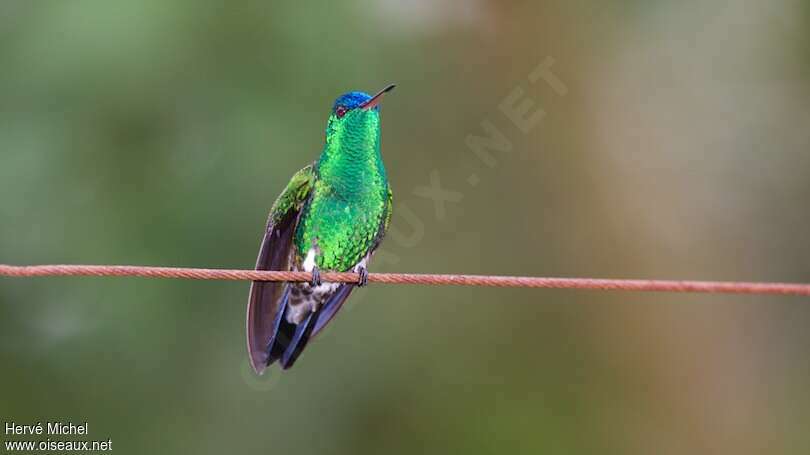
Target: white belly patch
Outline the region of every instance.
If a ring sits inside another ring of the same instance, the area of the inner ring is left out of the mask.
[[[311,313],[317,311],[338,288],[342,284],[325,282],[318,286],[314,287],[307,283],[295,283],[291,285],[288,308],[286,315],[287,321],[294,324],[299,324]],[[312,272],[316,265],[316,256],[318,252],[317,248],[311,248],[307,253],[300,267],[305,271]],[[352,271],[357,272],[361,266],[365,268],[371,255],[367,255],[352,268]]]
[[[310,248],[303,262],[302,266],[304,271],[308,272],[312,272],[316,264],[316,248]]]

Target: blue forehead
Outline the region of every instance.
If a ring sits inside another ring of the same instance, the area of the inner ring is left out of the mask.
[[[344,94],[337,98],[333,107],[333,110],[340,105],[344,106],[349,109],[353,109],[359,106],[369,100],[371,96],[363,92],[356,91],[352,91]]]

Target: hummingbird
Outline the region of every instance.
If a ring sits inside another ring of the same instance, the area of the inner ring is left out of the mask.
[[[251,366],[259,374],[277,361],[284,370],[292,367],[310,339],[316,336],[336,314],[356,286],[364,286],[367,282],[369,261],[386,233],[392,215],[392,193],[380,152],[380,101],[396,86],[390,85],[372,96],[360,91],[348,92],[337,98],[330,112],[327,123],[325,145],[318,160],[295,173],[271,208],[255,268],[262,270],[304,271],[313,273],[311,282],[296,283],[282,282],[253,282],[250,289],[246,322],[247,344]],[[358,283],[330,283],[320,281],[320,271],[355,272],[359,274]]]

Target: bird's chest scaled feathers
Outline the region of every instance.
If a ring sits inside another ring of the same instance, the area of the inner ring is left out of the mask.
[[[384,215],[387,187],[381,187],[382,183],[373,182],[368,187],[359,187],[348,191],[344,190],[339,192],[329,185],[316,183],[312,199],[304,209],[296,231],[297,264],[302,267],[309,251],[314,250],[314,263],[322,270],[347,271],[356,265],[372,248]]]

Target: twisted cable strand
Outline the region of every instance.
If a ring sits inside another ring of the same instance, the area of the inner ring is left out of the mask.
[[[721,293],[738,294],[765,294],[810,296],[810,284],[785,283],[652,280],[529,277],[440,274],[369,273],[368,283],[424,285],[445,285],[574,289],[640,291]],[[305,282],[313,279],[310,272],[241,270],[117,265],[47,265],[19,266],[0,264],[0,276],[15,277],[76,276],[115,277],[132,277],[215,280],[278,281]],[[321,272],[321,279],[326,282],[356,283],[360,279],[357,273]]]

